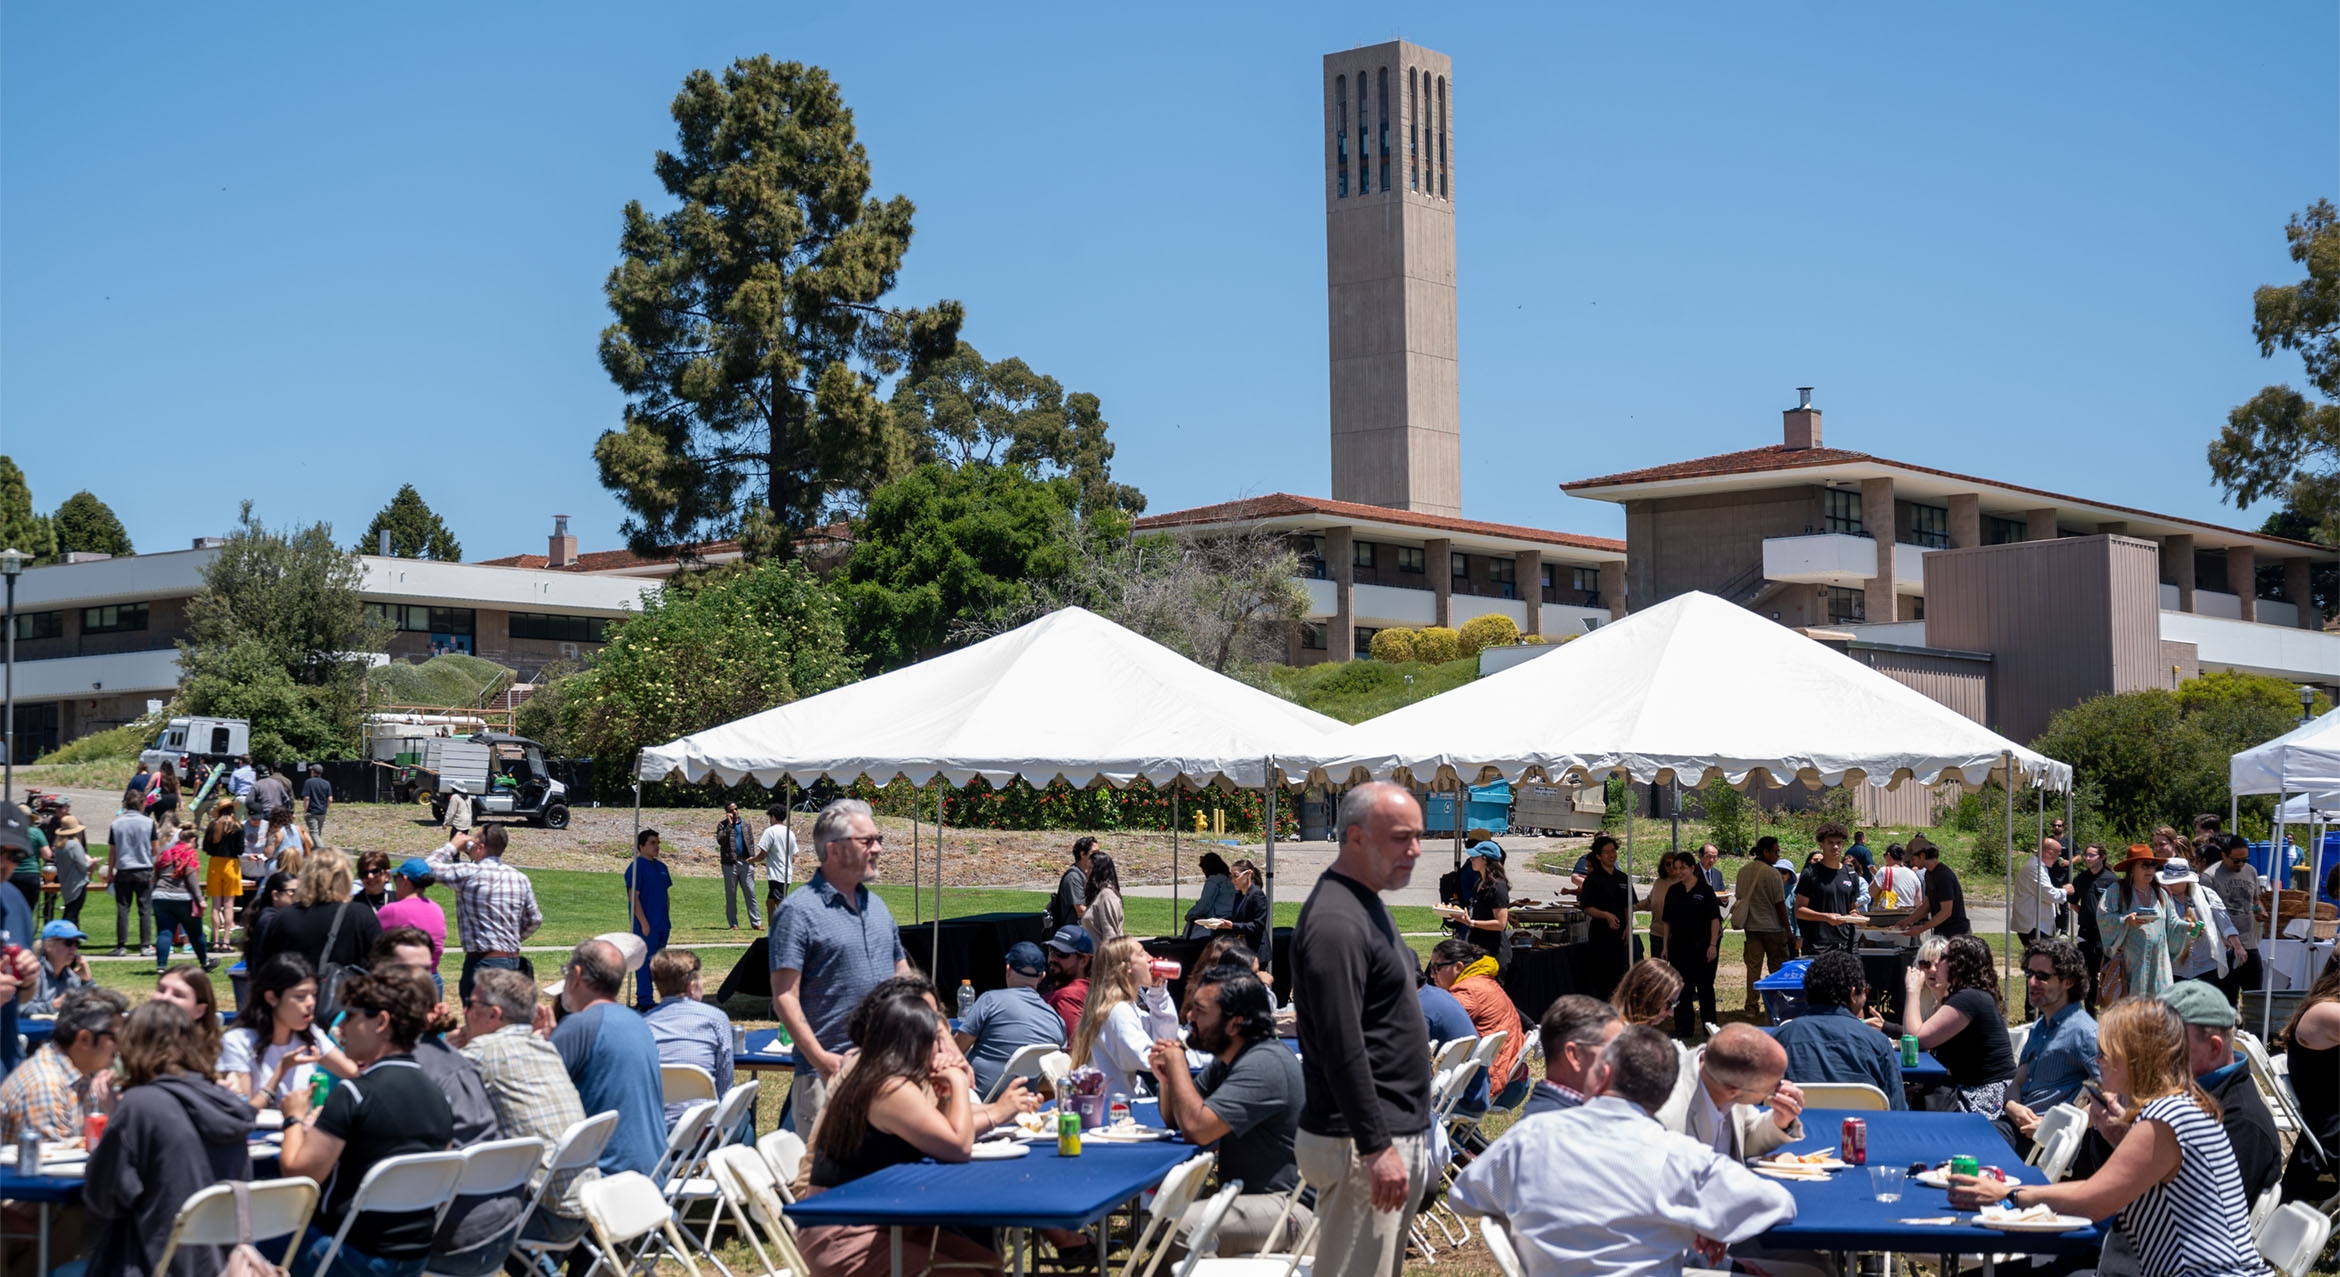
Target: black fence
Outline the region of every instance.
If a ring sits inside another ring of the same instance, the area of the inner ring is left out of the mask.
[[[402,801],[397,787],[402,768],[365,760],[340,760],[315,763],[333,788],[335,802],[384,803]],[[573,804],[591,804],[594,759],[546,759],[546,766],[551,778],[564,784]],[[301,783],[305,780],[310,763],[278,763],[271,766],[292,785],[296,800]]]

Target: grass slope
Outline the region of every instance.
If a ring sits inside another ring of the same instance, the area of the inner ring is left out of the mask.
[[[1436,664],[1416,662],[1392,663],[1370,660],[1355,660],[1300,667],[1276,666],[1266,672],[1267,686],[1279,695],[1318,712],[1354,724],[1466,684],[1478,675],[1476,657]]]

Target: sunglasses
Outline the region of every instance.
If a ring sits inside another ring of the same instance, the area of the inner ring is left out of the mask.
[[[2027,981],[2049,982],[2057,978],[2053,971],[2043,971],[2027,969],[2024,974]]]

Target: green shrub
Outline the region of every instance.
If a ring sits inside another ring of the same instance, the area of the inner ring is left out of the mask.
[[[1414,659],[1425,663],[1440,664],[1465,658],[1460,636],[1456,630],[1447,627],[1431,626],[1416,632],[1414,639]]]
[[[1520,640],[1520,632],[1517,626],[1506,614],[1490,613],[1473,618],[1462,625],[1458,632],[1461,656],[1476,656],[1485,648],[1517,645]]]
[[[142,720],[86,736],[67,743],[35,760],[39,764],[58,764],[135,759],[145,746],[160,730],[155,720]]]
[[[1380,629],[1373,637],[1370,644],[1370,655],[1374,661],[1386,663],[1405,663],[1416,659],[1417,635],[1415,631],[1400,627]]]
[[[1710,837],[1721,851],[1733,854],[1746,851],[1756,838],[1757,814],[1754,804],[1747,795],[1731,787],[1726,780],[1718,777],[1698,791],[1699,804],[1709,828]]]

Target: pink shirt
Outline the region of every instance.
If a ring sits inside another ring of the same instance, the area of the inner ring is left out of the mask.
[[[414,926],[430,937],[434,965],[443,960],[446,935],[446,918],[441,906],[421,895],[416,895],[400,900],[393,900],[377,910],[377,919],[384,934],[400,926]]]

